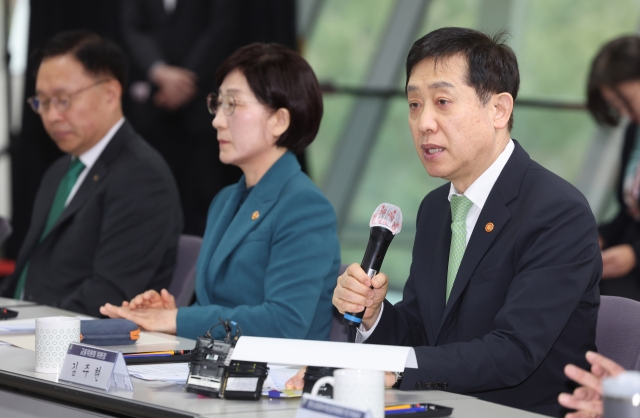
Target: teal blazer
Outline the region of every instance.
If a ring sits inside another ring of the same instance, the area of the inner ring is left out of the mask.
[[[195,289],[197,301],[194,305],[177,309],[177,334],[182,337],[195,338],[203,334],[221,318],[230,319],[240,324],[244,335],[285,338],[328,340],[333,310],[331,300],[339,268],[340,256],[335,213],[331,204],[322,193],[302,171],[292,152],[287,152],[277,161],[254,187],[242,205],[238,207],[245,185],[244,175],[238,183],[221,190],[211,203],[202,247],[198,258]],[[216,327],[214,337],[222,338],[222,327]]]

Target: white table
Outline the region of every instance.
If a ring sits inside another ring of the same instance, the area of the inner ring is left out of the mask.
[[[23,417],[110,417],[120,415],[140,417],[220,417],[247,418],[294,417],[300,399],[262,399],[258,401],[229,401],[221,399],[200,398],[195,394],[184,392],[181,385],[158,382],[148,382],[133,378],[134,392],[114,390],[106,393],[59,383],[55,374],[35,373],[35,354],[31,351],[12,346],[0,346],[0,416]],[[385,395],[387,404],[429,402],[454,408],[452,418],[533,418],[542,416],[523,411],[479,400],[469,396],[439,391],[423,391],[407,392],[388,390]],[[56,315],[76,316],[72,313],[50,307],[32,306],[16,306],[15,310],[19,311],[18,319],[24,319]],[[157,334],[179,341],[168,349],[192,349],[195,345],[195,341],[165,334]],[[109,347],[130,353],[135,346]],[[6,306],[6,299],[0,298],[0,306]],[[138,351],[148,351],[137,347]],[[159,350],[166,348],[153,347]]]

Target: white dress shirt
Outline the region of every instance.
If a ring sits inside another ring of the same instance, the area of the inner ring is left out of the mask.
[[[69,204],[91,169],[106,147],[125,121],[123,116],[119,121],[114,124],[103,138],[91,148],[78,157],[84,165],[85,167],[80,174],[71,191],[65,203],[65,207]]]
[[[488,169],[477,178],[468,188],[464,194],[473,204],[466,217],[466,245],[469,242],[471,235],[484,205],[496,181],[513,152],[515,146],[513,140],[510,140],[505,148]],[[376,327],[382,315],[384,305],[381,305],[380,313],[374,325],[366,332],[362,324],[358,327],[355,342],[360,343],[364,342],[369,337]],[[460,195],[451,182],[448,198],[450,200],[452,195]]]

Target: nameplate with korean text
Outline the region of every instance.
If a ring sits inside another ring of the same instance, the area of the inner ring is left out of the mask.
[[[128,372],[122,353],[118,351],[113,351],[98,347],[77,343],[71,343],[67,351],[60,373],[58,381],[108,391],[111,387],[115,387],[126,390],[133,391],[133,387]]]

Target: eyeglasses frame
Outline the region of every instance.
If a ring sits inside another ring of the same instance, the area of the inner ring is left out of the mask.
[[[69,110],[71,106],[73,98],[81,93],[101,84],[108,81],[112,80],[112,78],[104,78],[89,85],[81,88],[69,94],[63,95],[55,96],[45,101],[40,101],[40,105],[41,106],[36,105],[38,99],[37,95],[31,96],[26,100],[29,104],[31,108],[35,113],[40,115],[48,110],[51,104],[60,112],[65,112]],[[60,101],[61,97],[68,99],[68,105],[61,107]],[[39,107],[43,109],[39,110]],[[44,110],[45,106],[47,110]]]

